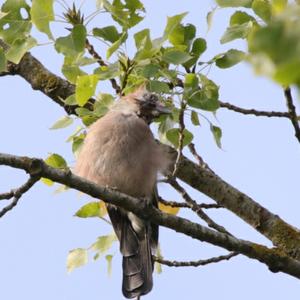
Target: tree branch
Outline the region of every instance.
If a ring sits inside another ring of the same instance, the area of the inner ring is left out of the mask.
[[[204,266],[208,264],[215,263],[217,263],[225,260],[229,260],[233,257],[238,255],[240,253],[234,252],[224,255],[204,260],[190,261],[175,261],[165,260],[165,259],[154,256],[153,257],[154,261],[161,264],[166,265],[170,267],[188,267],[192,266],[195,267]]]
[[[149,205],[146,201],[141,201],[137,199],[119,192],[114,189],[99,186],[82,178],[72,174],[70,170],[60,169],[56,169],[49,166],[40,159],[16,156],[0,153],[0,165],[5,165],[15,168],[22,169],[35,178],[44,177],[56,182],[63,184],[94,197],[132,212],[141,218],[150,220],[154,223],[171,229],[184,234],[198,240],[207,242],[224,248],[230,251],[238,252],[266,264],[272,272],[283,272],[300,279],[300,262],[288,256],[278,249],[270,249],[264,246],[254,243],[236,238],[220,232],[215,231],[196,223],[190,221],[181,217],[168,214],[162,212],[153,206]]]
[[[7,196],[11,197],[10,198],[14,197],[11,203],[3,208],[4,209],[0,210],[0,218],[5,215],[8,211],[12,210],[18,203],[23,194],[27,192],[40,178],[41,177],[37,176],[31,175],[27,182],[17,189],[6,194]],[[5,194],[1,194],[4,195],[5,195]]]
[[[169,179],[169,183],[177,192],[181,194],[183,198],[189,206],[200,218],[206,222],[208,226],[220,232],[230,235],[233,235],[227,231],[223,226],[221,226],[212,220],[202,209],[197,203],[195,200],[193,200],[183,187],[179,185],[179,183],[174,179]]]
[[[85,46],[90,55],[97,61],[100,66],[107,66],[107,65],[104,61],[102,57],[95,51],[94,46],[90,43],[88,39],[86,39],[86,41]],[[113,78],[111,79],[109,79],[111,83],[112,87],[116,92],[118,94],[122,93],[121,92],[121,88],[118,84],[116,80]]]
[[[162,199],[159,195],[159,202],[167,206],[173,207],[186,208],[190,208],[190,205],[188,203],[184,202],[169,201]],[[197,206],[200,208],[209,209],[216,208],[214,209],[221,208],[223,207],[217,204],[208,204],[204,203],[198,204],[197,202]]]
[[[288,224],[277,215],[275,215],[248,196],[232,186],[217,175],[206,169],[199,166],[187,158],[183,156],[179,164],[178,169],[177,177],[192,187],[213,199],[220,205],[230,210],[246,222],[273,242],[273,244],[281,249],[289,255],[294,255],[292,256],[300,260],[300,231],[296,228]],[[175,161],[176,151],[166,145],[165,148],[172,155]]]
[[[286,102],[289,113],[290,119],[294,128],[295,132],[295,135],[299,142],[300,142],[300,129],[297,115],[295,105],[294,105],[292,96],[290,88],[289,87],[284,90],[284,94],[286,99]]]
[[[199,166],[182,155],[178,168],[177,177],[186,183],[213,199],[220,205],[230,210],[273,242],[273,244],[281,249],[286,253],[300,260],[300,234],[299,230],[288,224],[246,195],[233,187],[218,176],[205,168]],[[75,113],[76,106],[65,107],[62,100],[73,94],[75,90],[73,85],[67,81],[51,73],[36,59],[31,54],[27,53],[16,68],[15,73],[21,76],[31,84],[33,88],[41,91],[60,105],[64,107],[69,114]],[[165,146],[167,151],[169,151],[176,161],[176,151],[169,146]],[[91,108],[93,99],[85,107]]]
[[[219,101],[220,105],[220,107],[237,112],[242,114],[249,115],[261,116],[268,117],[282,117],[291,119],[290,118],[290,114],[287,112],[268,111],[261,111],[254,109],[247,109],[236,106],[227,102],[225,102]]]

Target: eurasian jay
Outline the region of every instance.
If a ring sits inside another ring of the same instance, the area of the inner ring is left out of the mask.
[[[79,155],[75,169],[76,174],[96,183],[102,186],[108,186],[124,193],[140,199],[140,201],[152,201],[153,205],[157,206],[157,199],[154,194],[158,172],[167,168],[169,160],[162,148],[155,140],[149,126],[152,120],[162,114],[171,113],[159,100],[156,94],[147,92],[143,87],[132,93],[123,97],[114,104],[106,115],[95,122],[89,129],[82,149]],[[152,289],[153,283],[152,275],[154,262],[151,255],[156,249],[158,241],[158,226],[147,221],[141,219],[132,213],[112,205],[107,205],[108,213],[117,236],[120,242],[120,250],[123,257],[123,275],[122,292],[126,298],[132,298],[147,294]]]

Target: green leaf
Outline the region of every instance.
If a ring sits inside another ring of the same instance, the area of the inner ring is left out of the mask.
[[[191,51],[192,58],[186,62],[185,61],[184,66],[189,68],[195,64],[201,55],[203,53],[204,53],[207,47],[207,44],[205,39],[201,38],[198,38],[194,40]]]
[[[6,71],[7,69],[7,62],[3,48],[0,48],[0,73]]]
[[[241,11],[237,11],[231,16],[230,21],[230,26],[236,25],[240,25],[248,22],[251,21],[254,23],[256,23],[256,21],[254,17],[250,15],[245,12]]]
[[[77,77],[80,76],[87,75],[87,73],[81,70],[76,63],[74,65],[72,62],[69,64],[66,63],[66,59],[65,62],[62,68],[62,72],[64,75],[71,83],[75,84],[77,80]],[[64,57],[67,58],[69,57]]]
[[[96,69],[95,69],[94,73],[99,75],[99,80],[105,80],[117,77],[118,76],[121,74],[120,66],[118,62],[117,63],[106,65],[108,66],[102,66]]]
[[[273,75],[273,79],[282,85],[288,86],[292,83],[298,83],[300,78],[300,62],[299,60],[297,61],[292,61],[289,63],[284,64],[280,66],[279,65],[276,71],[275,71]]]
[[[216,143],[219,148],[222,148],[221,144],[222,132],[221,128],[218,127],[213,125],[210,125],[211,132],[212,132]]]
[[[150,92],[163,93],[169,93],[170,91],[169,85],[167,83],[155,80],[150,80],[147,84],[147,88]]]
[[[45,159],[45,163],[50,166],[54,168],[58,168],[60,169],[67,168],[67,164],[64,158],[61,156],[57,154],[53,153]]]
[[[72,124],[73,123],[73,119],[72,118],[68,116],[65,116],[61,118],[50,127],[50,129],[58,129],[65,128]]]
[[[71,250],[68,255],[67,260],[67,269],[68,273],[72,272],[74,269],[82,266],[88,263],[88,254],[86,249],[80,248],[76,248],[78,249]]]
[[[165,52],[162,57],[162,60],[168,63],[176,65],[182,64],[186,62],[192,58],[189,54],[181,51],[175,50],[171,50]]]
[[[207,44],[205,39],[201,38],[196,38],[194,42],[192,48],[191,53],[194,55],[198,57],[203,53],[204,53],[207,48]]]
[[[72,95],[71,95],[64,100],[64,103],[67,105],[77,105],[75,94],[74,94]]]
[[[167,24],[164,31],[163,38],[164,39],[168,39],[169,35],[171,35],[173,32],[181,22],[183,19],[187,14],[187,12],[184,13],[170,17],[167,18]]]
[[[251,7],[252,1],[254,0],[216,0],[217,4],[222,7]]]
[[[179,146],[179,142],[180,132],[179,128],[172,128],[166,132],[166,136],[169,141],[173,144],[175,148],[178,148]],[[191,143],[193,139],[193,134],[186,129],[184,129],[183,134],[184,138],[183,139],[183,147]]]
[[[19,39],[15,40],[6,54],[6,59],[16,64],[18,64],[26,52],[32,48],[37,44],[37,42],[34,38],[30,37],[23,39]]]
[[[67,36],[58,38],[55,43],[55,47],[56,51],[65,55],[66,56],[77,56],[84,51],[85,47],[86,35],[86,30],[85,26],[81,24],[78,24],[73,27],[71,34]]]
[[[29,15],[29,11],[30,7],[27,5],[25,0],[6,0],[4,4],[3,4],[1,8],[2,16],[0,20],[0,37],[9,45],[13,44],[15,40],[20,40],[27,39],[32,26],[31,21]],[[22,16],[21,12],[22,10],[27,12],[28,16]]]
[[[300,9],[293,7],[293,10],[289,10],[284,14],[277,17],[273,17],[271,22],[264,27],[258,28],[249,35],[248,40],[248,46],[251,56],[249,56],[249,60],[253,65],[256,71],[261,74],[269,76],[279,83],[284,85],[295,84],[299,84],[300,80],[300,69],[298,69],[300,62],[300,17]]]
[[[271,19],[272,11],[272,7],[270,2],[268,1],[270,0],[253,0],[252,7],[252,8],[256,15],[257,15],[261,18],[266,22],[267,22]]]
[[[184,84],[185,89],[188,88],[197,89],[199,86],[199,80],[196,74],[192,73],[188,73],[185,75],[185,79]]]
[[[177,45],[180,49],[182,45],[184,50],[189,48],[190,46],[191,41],[195,38],[196,32],[196,28],[194,25],[190,24],[185,25],[179,24],[177,26],[168,36],[169,41],[176,47]]]
[[[75,50],[79,53],[84,51],[86,42],[86,38],[87,32],[85,26],[81,24],[77,24],[73,27],[71,35]]]
[[[201,83],[202,87],[203,88],[190,91],[187,92],[185,96],[189,105],[193,107],[198,108],[209,111],[214,111],[218,109],[219,107],[219,100],[218,102],[219,95],[219,91],[218,93],[219,88],[213,81],[209,80],[206,76],[202,75],[200,75]]]
[[[40,178],[41,182],[48,186],[53,186],[54,184],[55,183],[51,180],[47,178],[41,178],[41,180]]]
[[[107,27],[99,28],[94,28],[93,31],[93,35],[97,36],[104,39],[106,41],[108,41],[112,43],[116,42],[121,36],[121,34],[120,34],[115,26],[105,26]]]
[[[40,31],[48,35],[49,39],[53,39],[52,33],[51,33],[49,25],[49,22],[54,20],[53,4],[53,0],[33,0],[32,3],[31,12],[30,10],[31,18],[33,23],[37,28]]]
[[[94,114],[98,116],[99,117],[101,117],[106,114],[110,107],[114,102],[114,98],[111,94],[101,93],[97,96],[97,100],[94,105]]]
[[[141,14],[145,12],[145,10],[143,4],[138,0],[125,0],[124,3],[120,0],[113,0],[112,4],[111,5],[108,1],[102,0],[103,6],[111,15],[113,19],[114,20],[118,23],[126,30],[134,26],[144,19],[142,18],[144,18]]]
[[[216,60],[216,65],[220,68],[229,68],[237,64],[245,58],[245,53],[242,51],[240,51],[235,49],[231,49],[227,51],[227,52],[220,55],[218,55],[218,57]]]
[[[160,68],[160,66],[156,64],[148,64],[146,65],[141,68],[140,67],[141,75],[144,77],[150,79],[150,78],[155,76]]]
[[[193,125],[198,126],[200,125],[199,116],[198,118],[198,113],[194,111],[192,111],[191,114],[191,120]]]
[[[141,31],[140,31],[135,34],[134,35],[135,44],[137,49],[141,49],[141,48],[145,50],[146,49],[150,49],[152,48],[152,44],[150,36],[150,31],[149,29],[145,29]]]
[[[98,75],[85,75],[77,77],[76,86],[76,91],[75,95],[77,103],[80,106],[84,106],[90,98],[94,95],[97,84],[99,79]]]
[[[95,202],[91,202],[81,207],[75,214],[75,216],[82,218],[95,217],[101,217],[105,216],[107,212],[104,204],[103,201],[99,201]]]
[[[123,32],[120,38],[112,44],[112,46],[108,48],[106,55],[107,59],[109,59],[114,52],[118,50],[121,45],[122,44],[127,40],[128,36],[127,32]]]
[[[211,11],[207,13],[206,17],[207,25],[207,32],[210,31],[212,24],[213,18],[217,8],[216,6],[215,8],[211,10]]]
[[[243,39],[247,37],[253,25],[252,21],[249,21],[249,22],[241,24],[242,25],[234,25],[230,27],[227,28],[225,32],[220,41],[223,44],[232,41],[232,40],[241,38]]]
[[[105,258],[107,262],[107,270],[108,276],[111,276],[112,270],[112,261],[113,255],[106,255]]]
[[[79,154],[84,142],[85,135],[83,134],[78,135],[80,136],[75,136],[73,139],[72,147],[72,151],[75,157],[77,158],[78,154]]]
[[[287,6],[288,2],[288,0],[271,0],[272,4],[272,9],[275,14],[281,13]]]
[[[113,232],[112,234],[98,237],[97,241],[91,246],[92,250],[98,252],[96,253],[100,256],[109,250],[114,242],[117,241],[117,238],[115,234]]]

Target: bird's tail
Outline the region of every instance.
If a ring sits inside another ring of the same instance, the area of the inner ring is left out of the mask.
[[[138,233],[133,229],[130,220],[128,223],[123,225],[120,244],[121,251],[123,255],[123,279],[122,290],[125,297],[129,298],[133,298],[137,297],[139,300],[139,296],[144,295],[151,291],[153,284],[152,274],[153,272],[153,263],[150,244],[150,237],[149,230],[146,225],[143,231]]]

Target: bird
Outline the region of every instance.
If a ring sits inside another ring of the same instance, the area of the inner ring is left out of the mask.
[[[168,168],[170,160],[163,148],[155,139],[149,126],[153,120],[163,114],[170,114],[171,110],[165,106],[156,94],[148,91],[143,85],[126,96],[122,96],[110,109],[104,116],[91,125],[86,136],[84,143],[76,162],[75,173],[80,176],[102,186],[107,186],[151,204],[157,207],[158,203],[156,189],[157,174],[164,171]],[[154,264],[152,257],[156,250],[158,242],[158,226],[140,218],[132,213],[107,203],[107,211],[117,237],[120,243],[120,251],[123,257],[122,262],[123,275],[122,286],[123,295],[127,298],[138,298],[150,292],[153,286],[153,280],[152,276]]]

